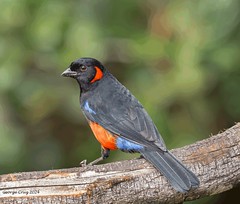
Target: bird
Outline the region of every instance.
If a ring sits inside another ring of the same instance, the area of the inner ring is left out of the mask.
[[[167,148],[157,128],[149,115],[142,105],[132,93],[114,77],[102,63],[96,59],[89,57],[84,57],[73,61],[70,65],[61,75],[65,77],[70,77],[76,80],[79,85],[80,91],[80,106],[85,117],[88,122],[93,133],[101,145],[101,156],[89,164],[94,165],[100,161],[109,157],[110,151],[119,149],[124,152],[135,153],[139,153],[159,171],[163,174],[175,190],[182,193],[187,193],[190,189],[199,187],[199,180],[193,172],[183,165],[181,161],[174,156]]]

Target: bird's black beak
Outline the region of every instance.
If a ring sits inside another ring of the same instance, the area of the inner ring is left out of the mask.
[[[73,77],[77,76],[77,72],[73,71],[69,68],[67,68],[61,75],[65,77]]]

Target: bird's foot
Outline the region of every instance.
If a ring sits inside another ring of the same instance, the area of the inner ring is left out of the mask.
[[[96,164],[104,159],[103,157],[100,157],[95,160],[87,164],[87,160],[86,159],[80,162],[80,165],[81,167],[92,166]]]
[[[78,164],[82,167],[86,167],[87,165],[87,160],[85,159],[86,160],[83,160]]]

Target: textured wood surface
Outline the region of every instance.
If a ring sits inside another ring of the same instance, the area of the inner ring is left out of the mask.
[[[151,166],[148,162],[143,159],[138,159],[105,164],[101,165],[55,170],[32,172],[26,172],[0,175],[0,203],[83,203],[178,203],[187,200],[194,200],[202,197],[220,193],[233,188],[240,184],[240,122],[229,129],[221,133],[190,145],[172,151],[177,157],[199,177],[201,184],[199,188],[193,189],[185,195],[177,192],[171,187],[163,176]]]

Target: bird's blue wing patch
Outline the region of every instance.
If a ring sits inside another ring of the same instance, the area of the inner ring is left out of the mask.
[[[85,107],[83,108],[91,114],[96,114],[96,113],[89,105],[88,101],[86,101],[83,107]]]
[[[119,137],[118,136],[117,141],[116,143],[118,148],[123,151],[135,152],[139,152],[138,151],[143,149],[144,148],[143,146],[129,141],[123,138]]]

